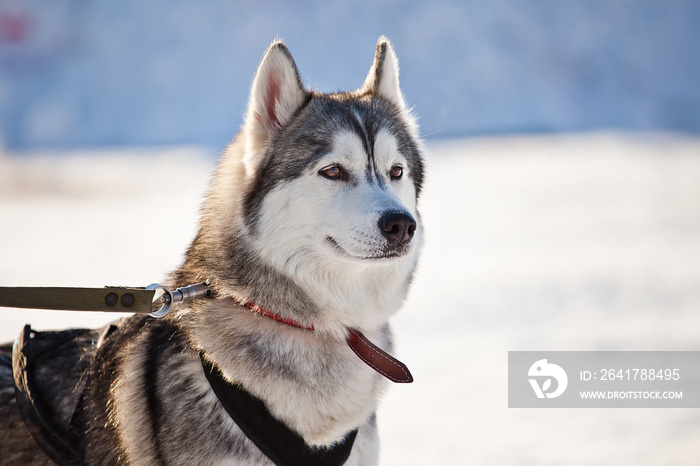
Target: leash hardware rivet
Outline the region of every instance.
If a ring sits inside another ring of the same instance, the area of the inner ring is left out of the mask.
[[[118,295],[113,292],[109,292],[105,297],[105,302],[108,306],[112,307],[116,305],[118,301]]]
[[[127,307],[129,307],[133,305],[135,301],[135,296],[131,293],[126,293],[121,297],[121,302],[122,306]]]

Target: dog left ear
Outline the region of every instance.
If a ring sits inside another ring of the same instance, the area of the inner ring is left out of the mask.
[[[359,92],[362,94],[367,93],[382,97],[397,105],[400,109],[404,109],[406,106],[399,84],[399,68],[398,61],[392,46],[386,37],[381,36],[378,41],[373,65],[362,87]]]
[[[281,128],[287,124],[296,110],[304,103],[306,96],[296,65],[289,51],[283,42],[275,41],[270,45],[259,66],[252,85],[245,125],[249,145],[248,156],[261,155],[269,139],[279,132]]]

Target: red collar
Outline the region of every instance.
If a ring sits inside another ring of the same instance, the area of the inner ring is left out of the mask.
[[[315,330],[313,324],[309,326],[304,325],[291,318],[288,318],[281,315],[268,310],[263,307],[256,304],[250,301],[239,300],[235,298],[231,298],[236,302],[250,309],[259,314],[272,319],[276,321],[298,328],[312,331]]]
[[[382,375],[394,382],[401,383],[409,383],[413,382],[413,378],[406,365],[396,359],[375,345],[357,329],[353,328],[349,328],[346,340],[347,344],[358,357],[369,366]],[[269,318],[281,323],[305,330],[311,331],[315,330],[313,324],[308,326],[302,324],[291,318],[285,317],[271,311],[250,301],[234,298],[230,298],[235,302],[261,315]]]

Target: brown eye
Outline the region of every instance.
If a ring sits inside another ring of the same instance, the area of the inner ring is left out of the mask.
[[[403,167],[397,165],[393,167],[392,168],[390,172],[390,176],[392,180],[399,180],[402,178],[403,174]]]
[[[331,165],[320,170],[319,173],[322,176],[328,179],[335,180],[347,180],[348,176],[344,169],[338,165]]]

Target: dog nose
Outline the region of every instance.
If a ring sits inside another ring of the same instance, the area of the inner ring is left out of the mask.
[[[405,212],[397,211],[391,211],[383,214],[379,220],[379,228],[383,235],[387,240],[390,246],[397,247],[410,242],[414,235],[417,226],[416,222],[411,215]]]

